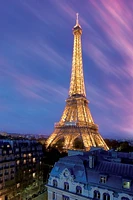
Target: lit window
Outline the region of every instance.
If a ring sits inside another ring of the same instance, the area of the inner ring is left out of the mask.
[[[26,160],[24,160],[24,164],[26,164]]]
[[[17,188],[21,187],[20,186],[20,183],[17,183]]]
[[[31,169],[29,169],[29,172],[31,172]]]
[[[64,184],[64,190],[69,190],[69,185],[66,181]]]
[[[36,161],[36,159],[34,157],[33,160],[34,164]]]
[[[82,192],[82,188],[79,186],[76,187],[76,192],[77,194],[81,194]]]
[[[40,166],[42,164],[41,160],[40,162]]]
[[[19,165],[20,161],[18,159],[17,161],[17,165]]]
[[[95,190],[94,193],[94,199],[100,199],[100,192]]]
[[[11,145],[7,145],[8,149],[10,146]]]
[[[6,150],[5,151],[4,149],[3,154],[6,154]]]
[[[26,154],[24,154],[23,156],[25,159],[26,155]]]
[[[33,173],[33,178],[35,178],[35,173]]]
[[[106,183],[107,177],[105,176],[100,176],[100,182],[102,183]]]
[[[29,153],[28,156],[31,157],[31,153]]]
[[[58,186],[57,180],[53,180],[53,186],[56,187]]]
[[[130,189],[131,182],[129,181],[124,180],[123,183],[123,188],[126,189]]]
[[[13,153],[12,152],[12,150],[9,150],[9,154]]]

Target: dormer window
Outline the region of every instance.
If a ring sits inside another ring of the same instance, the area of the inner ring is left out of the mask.
[[[107,176],[105,175],[100,175],[100,183],[106,183],[107,179]]]
[[[66,181],[64,184],[64,190],[68,190],[67,191],[69,190],[69,185]]]
[[[3,150],[3,154],[6,154],[6,150]]]
[[[9,150],[9,154],[12,154],[12,150]]]
[[[53,186],[56,187],[58,186],[57,180],[54,179],[53,182]]]
[[[131,181],[129,180],[123,180],[123,185],[122,185],[124,189],[130,189],[131,183]]]

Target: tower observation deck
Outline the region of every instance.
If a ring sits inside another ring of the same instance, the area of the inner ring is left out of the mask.
[[[82,29],[79,23],[78,17],[77,13],[76,24],[73,28],[74,41],[73,48],[72,65],[71,78],[68,98],[67,99],[65,108],[60,120],[58,123],[55,123],[55,128],[53,132],[49,137],[46,142],[46,147],[55,146],[60,142],[58,141],[62,141],[63,145],[63,148],[67,150],[70,149],[75,149],[75,148],[74,144],[77,139],[81,142],[82,142],[82,149],[87,150],[89,150],[92,146],[97,147],[101,147],[105,149],[106,150],[108,150],[108,147],[100,134],[98,130],[98,126],[95,124],[88,106],[88,101],[86,97],[86,93],[85,88],[83,71],[82,50],[81,37],[82,33]]]

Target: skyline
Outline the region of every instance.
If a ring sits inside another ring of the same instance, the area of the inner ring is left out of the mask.
[[[132,19],[133,3],[129,0],[127,5],[125,0],[112,1],[100,0],[98,2],[90,0],[83,3],[81,8],[80,4],[81,0],[63,1],[56,0],[42,1],[19,1],[15,0],[11,2],[8,0],[0,6],[0,25],[1,29],[0,38],[0,85],[1,90],[0,109],[0,131],[27,133],[44,134],[51,134],[54,129],[54,123],[59,121],[65,106],[65,100],[68,96],[69,86],[70,81],[73,43],[73,38],[72,29],[75,24],[76,17],[76,13],[79,12],[79,22],[83,30],[82,38],[83,66],[87,98],[90,102],[89,107],[95,123],[99,125],[99,131],[103,137],[121,138],[120,134],[124,137],[133,137],[133,96],[132,92],[133,84],[133,32]]]

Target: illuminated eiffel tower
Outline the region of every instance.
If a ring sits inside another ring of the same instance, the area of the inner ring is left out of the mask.
[[[46,142],[46,148],[50,147],[51,146],[56,146],[56,144],[58,144],[60,140],[63,140],[63,148],[67,150],[70,149],[74,149],[74,143],[76,139],[80,139],[78,140],[82,142],[82,149],[87,150],[89,150],[92,146],[97,147],[102,147],[106,150],[108,150],[108,147],[98,131],[98,127],[94,122],[90,112],[90,110],[88,106],[88,101],[86,97],[83,72],[82,56],[81,37],[82,33],[82,29],[78,21],[78,13],[77,15],[76,24],[73,29],[74,41],[73,49],[72,68],[70,87],[69,91],[69,95],[66,101],[66,106],[61,118],[59,122],[55,124],[55,128],[54,132],[50,135]]]

